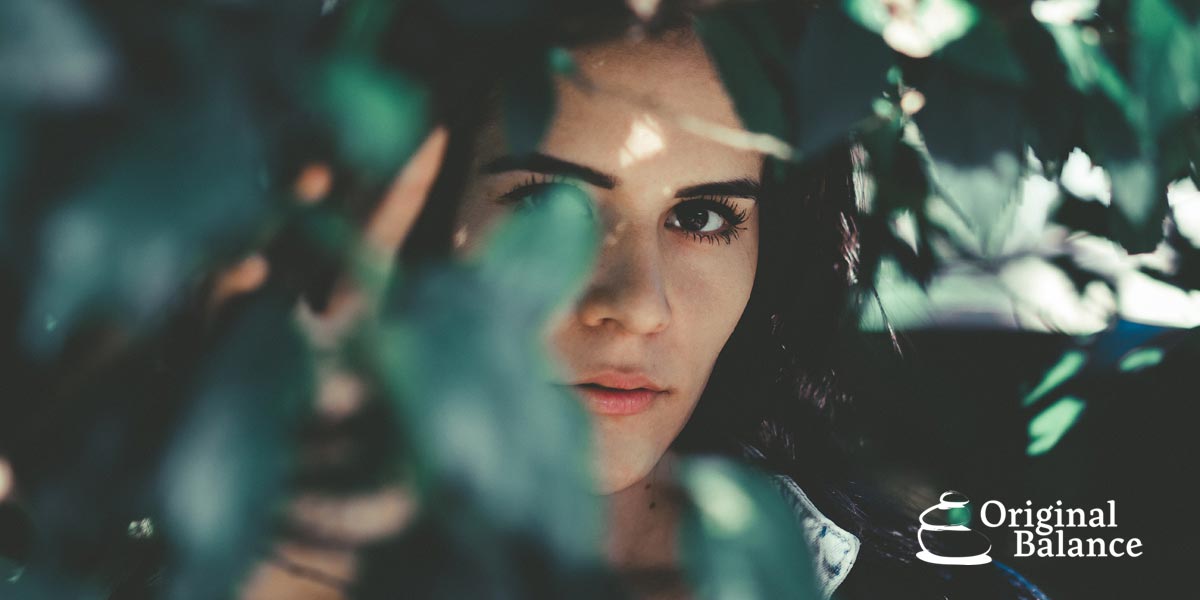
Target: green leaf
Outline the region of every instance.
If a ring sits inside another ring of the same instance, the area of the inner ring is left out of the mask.
[[[148,111],[94,167],[38,225],[35,254],[30,263],[32,281],[22,325],[22,338],[32,354],[44,359],[56,354],[79,325],[95,319],[117,327],[122,333],[140,335],[160,323],[183,289],[215,262],[245,247],[273,221],[278,209],[260,181],[265,162],[257,130],[242,106],[199,96],[186,105],[170,110]]]
[[[842,5],[846,13],[862,26],[881,35],[894,49],[910,56],[923,57],[937,51],[968,32],[980,16],[977,9],[965,0],[917,0],[911,9],[885,0],[843,0]]]
[[[1081,350],[1072,350],[1063,354],[1055,365],[1050,368],[1039,383],[1022,401],[1022,406],[1028,407],[1036,403],[1048,394],[1061,386],[1069,379],[1080,373],[1087,360],[1087,354]]]
[[[562,379],[546,361],[541,333],[550,314],[585,280],[595,254],[598,231],[590,200],[574,186],[555,186],[537,201],[515,211],[496,233],[482,256],[472,264],[435,268],[406,281],[389,300],[383,321],[371,336],[378,363],[375,370],[395,403],[400,438],[411,441],[412,461],[422,505],[440,507],[438,514],[453,520],[472,514],[498,528],[530,532],[554,555],[571,564],[592,560],[599,531],[599,508],[592,490],[587,452],[591,438],[581,403],[565,388],[547,383]]]
[[[809,17],[804,35],[797,50],[794,79],[797,87],[795,113],[797,121],[796,146],[801,158],[816,154],[832,143],[846,138],[856,125],[876,119],[872,103],[881,97],[887,86],[887,73],[894,64],[895,55],[878,37],[856,25],[839,12],[828,10],[817,10]],[[840,57],[837,61],[829,60],[833,56]]]
[[[785,72],[786,66],[778,63],[782,53],[781,43],[763,5],[749,5],[700,13],[695,22],[695,27],[717,68],[725,87],[731,95],[744,127],[751,132],[770,134],[780,139],[788,139],[783,104],[784,93],[770,75]]]
[[[0,94],[0,110],[15,106],[44,108],[48,106],[63,107],[79,107],[102,100],[112,92],[118,71],[118,58],[106,42],[105,37],[90,17],[90,11],[74,2],[59,0],[5,0],[0,6],[0,23],[4,27],[0,40]]]
[[[685,513],[678,545],[686,570],[699,598],[736,598],[748,600],[786,598],[819,598],[810,550],[796,516],[782,497],[779,489],[762,474],[727,460],[711,458],[695,458],[680,462],[679,478],[690,499],[691,509]]]
[[[1131,124],[1140,123],[1141,117],[1134,106],[1129,86],[1105,54],[1093,30],[1087,30],[1075,25],[1056,25],[1048,24],[1044,26],[1054,39],[1062,59],[1067,68],[1068,81],[1083,94],[1102,93],[1118,107]]]
[[[356,55],[361,59],[367,59],[379,45],[396,11],[402,7],[404,0],[344,0],[346,14],[342,21],[337,40],[338,44],[337,53],[345,55]]]
[[[1084,401],[1074,397],[1068,396],[1060,399],[1044,410],[1031,420],[1028,430],[1030,440],[1025,453],[1030,456],[1038,456],[1050,451],[1076,423],[1086,406]]]
[[[1130,352],[1121,359],[1118,369],[1123,372],[1128,372],[1141,370],[1159,364],[1165,356],[1165,352],[1162,348],[1152,347],[1136,349]]]
[[[1029,77],[1019,58],[1013,51],[1008,39],[1008,34],[997,20],[989,16],[981,16],[965,35],[949,43],[936,55],[942,60],[976,76],[985,77],[1001,83],[1019,87],[1027,86]]]
[[[1024,21],[1012,24],[1010,32],[1014,50],[1020,54],[1030,76],[1029,89],[1037,91],[1024,94],[1030,126],[1027,141],[1048,177],[1057,177],[1073,149],[1079,145],[1079,130],[1081,126],[1083,94],[1069,81],[1069,71],[1065,61],[1057,58],[1061,56],[1057,43],[1051,33],[1039,23]]]
[[[1011,226],[1012,206],[1018,195],[1023,156],[1022,133],[1025,123],[1017,90],[972,77],[967,77],[947,69],[935,69],[918,86],[926,95],[926,105],[915,117],[933,161],[935,184],[964,217],[978,240],[978,248],[986,254],[1001,243]]]
[[[241,578],[269,546],[273,518],[282,506],[296,431],[313,394],[313,374],[306,343],[295,328],[289,297],[269,290],[252,299],[201,369],[190,408],[164,457],[160,472],[162,512],[172,546],[168,568],[170,597],[181,600],[223,597],[234,591]]]
[[[0,570],[5,575],[0,581],[0,597],[24,600],[103,600],[110,597],[111,591],[96,583],[82,581],[65,573],[60,573],[38,567],[21,567],[14,569],[4,559],[0,558],[0,565],[7,567]]]
[[[1177,9],[1167,0],[1133,0],[1129,13],[1131,34],[1133,38],[1131,56],[1133,84],[1143,102],[1148,135],[1154,139],[1168,127],[1200,105],[1200,27],[1189,27]]]
[[[1112,187],[1112,200],[1109,212],[1109,229],[1113,239],[1131,253],[1151,252],[1163,237],[1163,221],[1169,209],[1165,185],[1158,171],[1156,147],[1146,144],[1126,122],[1112,104],[1103,98],[1093,98],[1086,104],[1084,117],[1086,149],[1096,165],[1102,166],[1110,176]]]
[[[922,214],[930,191],[930,168],[928,155],[921,149],[915,147],[905,139],[903,121],[897,119],[877,128],[863,133],[859,140],[868,154],[869,173],[875,184],[872,212],[888,217],[898,210],[910,209]]]
[[[334,134],[341,155],[354,169],[358,169],[369,179],[376,182],[388,181],[404,163],[422,140],[429,127],[428,94],[422,86],[396,70],[383,68],[365,59],[343,56],[326,63],[320,74],[317,96]]]

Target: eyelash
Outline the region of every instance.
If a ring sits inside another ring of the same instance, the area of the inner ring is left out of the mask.
[[[741,232],[746,229],[741,226],[748,220],[748,211],[744,209],[738,209],[732,200],[725,196],[704,196],[696,198],[686,199],[676,205],[673,210],[690,205],[712,211],[719,215],[727,225],[721,230],[713,232],[703,232],[679,230],[696,241],[714,244],[720,241],[729,244],[740,236]]]
[[[713,244],[721,241],[728,245],[746,229],[742,225],[748,220],[748,210],[738,209],[732,200],[725,196],[702,196],[684,199],[671,209],[674,210],[691,205],[715,212],[725,221],[726,225],[721,231],[702,232],[679,229],[680,232],[697,242]],[[498,201],[505,204],[514,204],[536,192],[553,185],[571,185],[578,186],[573,179],[559,175],[532,174],[523,181],[498,197]]]

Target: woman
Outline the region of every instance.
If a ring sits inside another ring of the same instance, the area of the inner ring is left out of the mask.
[[[578,187],[594,199],[604,241],[591,279],[572,307],[549,325],[547,343],[563,368],[556,383],[571,386],[594,418],[596,491],[606,496],[609,516],[607,553],[614,567],[633,571],[676,564],[674,531],[681,508],[665,487],[675,458],[685,453],[718,453],[754,461],[782,475],[777,481],[809,532],[827,532],[810,539],[822,592],[846,598],[916,597],[1037,598],[1041,593],[1005,567],[952,572],[916,561],[916,521],[855,484],[829,423],[828,414],[848,397],[834,376],[833,351],[856,266],[857,234],[849,147],[842,146],[803,167],[787,166],[780,178],[772,161],[755,151],[719,142],[679,126],[678,115],[688,115],[724,131],[744,128],[698,35],[685,25],[656,33],[581,45],[571,51],[578,73],[556,80],[558,111],[535,153],[514,153],[507,145],[493,82],[483,82],[463,96],[474,99],[451,110],[448,162],[405,251],[411,257],[477,251],[499,219],[558,186]]]

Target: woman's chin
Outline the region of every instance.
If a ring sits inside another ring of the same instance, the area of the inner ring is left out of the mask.
[[[654,468],[662,454],[649,446],[645,440],[632,439],[619,436],[607,436],[601,432],[596,446],[597,452],[593,459],[594,491],[598,494],[605,495],[617,493],[643,481]]]

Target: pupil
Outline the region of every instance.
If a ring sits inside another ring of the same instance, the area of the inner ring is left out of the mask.
[[[693,209],[684,211],[679,217],[682,225],[685,229],[692,230],[702,230],[707,224],[709,211],[705,209]]]

